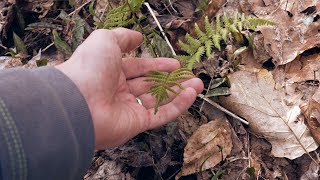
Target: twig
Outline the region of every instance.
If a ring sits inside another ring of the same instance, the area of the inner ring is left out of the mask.
[[[166,42],[169,47],[170,48],[173,55],[176,56],[176,54],[169,40],[165,34],[165,33],[159,22],[154,13],[152,9],[149,4],[150,3],[145,2],[144,4],[148,9],[148,10],[152,16],[156,23]]]
[[[94,0],[91,0],[87,1],[87,2],[83,4],[72,12],[67,15],[71,16],[72,15],[81,9],[85,6],[93,1]]]
[[[4,45],[0,43],[0,47],[6,50],[8,49],[8,48],[4,46]]]
[[[218,109],[229,115],[243,123],[247,125],[249,125],[249,122],[238,116],[226,109],[220,105],[213,101],[208,98],[204,97],[204,95],[203,94],[199,94],[198,97],[199,97],[207,102]]]
[[[169,0],[169,3],[172,9],[177,13],[179,12],[174,8],[172,3],[171,0]]]
[[[50,44],[42,50],[42,52],[46,51],[48,49],[55,44],[54,43],[53,41],[51,44]]]

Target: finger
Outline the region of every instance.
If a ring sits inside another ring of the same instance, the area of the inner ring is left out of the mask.
[[[135,49],[137,47],[143,42],[143,38],[141,33],[136,31],[131,30],[124,28],[117,28],[112,30],[111,30],[115,36],[117,43],[119,46],[122,52],[128,52]]]
[[[147,82],[145,81],[146,77],[141,77],[137,78],[127,81],[128,86],[131,93],[135,96],[139,96],[148,92],[150,88],[154,83],[155,82]]]
[[[147,73],[151,70],[165,71],[170,72],[175,70],[180,67],[180,63],[176,59],[168,58],[124,58],[123,60],[122,67],[127,79],[129,79],[139,77],[146,74]]]
[[[184,89],[173,101],[165,105],[159,107],[157,114],[154,114],[154,108],[148,110],[149,115],[150,119],[148,126],[148,129],[153,129],[163,125],[175,119],[189,108],[195,100],[197,95],[197,93],[195,89],[189,87],[189,88]]]
[[[194,78],[190,79],[181,83],[181,85],[185,88],[193,88],[196,92],[198,94],[202,92],[204,86],[202,81],[198,78]],[[142,102],[144,107],[147,109],[154,108],[156,103],[156,99],[155,96],[154,96],[149,93],[148,94],[144,94],[138,97],[140,98]],[[161,103],[160,105],[163,105],[168,103],[172,101],[176,96],[176,95],[170,92],[169,93],[169,99]],[[172,89],[179,93],[182,91],[179,87],[175,86],[176,87],[172,87]]]

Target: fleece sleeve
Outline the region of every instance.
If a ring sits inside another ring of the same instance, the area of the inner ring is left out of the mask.
[[[94,133],[92,121],[89,109],[84,98],[74,83],[60,71],[52,67],[45,67],[32,70],[24,69],[13,69],[0,71],[0,179],[7,180],[24,180],[28,179],[37,180],[55,180],[59,179],[68,180],[82,179],[86,169],[90,163],[94,149]]]

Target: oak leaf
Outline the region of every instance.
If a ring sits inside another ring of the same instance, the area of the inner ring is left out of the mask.
[[[201,126],[197,130],[188,140],[184,153],[184,161],[182,171],[177,175],[176,179],[182,176],[184,176],[198,172],[200,172],[213,167],[226,158],[226,156],[230,154],[233,146],[232,141],[232,133],[230,125],[225,116],[221,118],[215,119],[215,120]]]
[[[231,95],[227,97],[221,97],[221,103],[237,114],[245,118],[250,124],[250,128],[254,133],[267,139],[272,144],[272,154],[277,157],[286,157],[290,159],[294,159],[308,152],[315,150],[318,146],[304,122],[304,118],[301,114],[301,110],[298,104],[286,104],[285,97],[285,93],[282,88],[278,88],[275,86],[275,82],[271,73],[265,70],[261,70],[257,72],[239,71],[228,76],[231,83]]]

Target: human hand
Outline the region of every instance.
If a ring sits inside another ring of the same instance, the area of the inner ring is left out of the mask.
[[[149,70],[172,71],[176,69],[180,66],[178,61],[170,58],[158,58],[154,59],[146,58],[122,58],[122,53],[128,52],[136,48],[143,41],[142,35],[138,32],[122,28],[111,30],[96,30],[87,38],[83,44],[79,46],[70,59],[56,67],[70,78],[80,90],[84,97],[89,107],[93,121],[95,132],[95,141],[96,149],[100,149],[114,147],[122,144],[141,132],[161,126],[173,120],[188,109],[194,101],[197,94],[201,92],[203,88],[203,84],[201,80],[197,78],[193,78],[181,83],[186,88],[181,91],[178,87],[174,89],[178,92],[182,91],[177,97],[173,94],[170,95],[169,101],[163,103],[159,108],[157,114],[154,114],[154,108],[156,100],[148,91],[152,83],[143,81],[146,80],[144,76]],[[137,103],[136,96],[142,100],[143,106]]]

